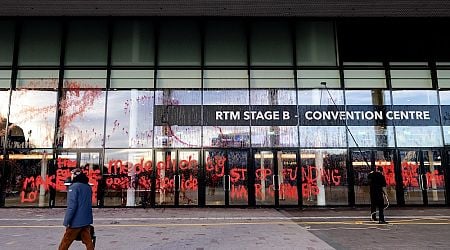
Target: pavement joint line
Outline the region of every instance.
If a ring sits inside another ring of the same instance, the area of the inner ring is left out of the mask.
[[[316,220],[339,219],[364,219],[370,217],[370,215],[365,216],[306,216],[284,217],[172,217],[168,218],[150,217],[129,217],[131,218],[95,217],[94,215],[94,221],[107,221],[111,220],[118,221],[134,221],[157,220]],[[441,220],[450,219],[450,216],[386,216],[386,218],[393,219],[412,219],[419,220],[424,219],[437,220]],[[58,218],[0,218],[0,221],[59,221],[63,219],[63,217]]]
[[[305,222],[273,221],[271,222],[232,222],[210,223],[168,223],[146,224],[94,224],[95,228],[104,227],[112,228],[117,227],[162,227],[185,226],[222,226],[245,225],[275,225],[279,224],[286,225],[296,225],[300,226],[311,225],[353,225],[368,226],[372,227],[377,226],[383,227],[395,225],[449,225],[450,222],[442,223],[444,222],[404,222],[390,221],[389,224],[379,224],[369,221],[347,221],[323,222],[311,221]],[[62,228],[65,226],[59,225],[0,225],[0,229],[11,228]]]

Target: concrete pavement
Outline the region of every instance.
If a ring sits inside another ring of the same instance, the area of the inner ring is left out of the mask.
[[[387,225],[379,225],[370,221],[368,208],[351,209],[347,208],[334,209],[330,208],[291,209],[249,208],[245,209],[229,208],[161,208],[153,209],[131,208],[104,208],[94,210],[95,225],[98,238],[97,249],[275,249],[448,249],[450,244],[450,208],[391,208],[386,211],[386,219],[391,223]],[[11,208],[9,209],[0,209],[0,249],[56,249],[64,230],[61,225],[65,210],[60,208],[55,209]],[[72,249],[85,249],[80,242],[74,242]]]

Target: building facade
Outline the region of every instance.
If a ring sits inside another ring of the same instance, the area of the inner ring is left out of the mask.
[[[0,205],[6,207],[35,207],[66,206],[66,181],[74,167],[82,167],[89,177],[94,191],[93,204],[100,207],[215,206],[270,206],[281,207],[366,205],[370,203],[367,174],[377,167],[382,167],[387,180],[387,195],[391,205],[449,206],[450,177],[448,172],[450,135],[450,38],[445,31],[450,23],[446,18],[353,18],[325,17],[306,18],[301,16],[274,17],[264,14],[258,17],[240,16],[202,17],[193,14],[189,17],[3,17],[0,21],[0,100],[2,162]]]

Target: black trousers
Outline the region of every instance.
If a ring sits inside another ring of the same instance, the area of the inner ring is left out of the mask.
[[[371,201],[371,212],[372,218],[373,220],[377,220],[376,212],[378,208],[379,215],[378,216],[378,220],[381,222],[385,221],[384,214],[384,198],[382,194],[380,195],[376,195],[376,197],[372,198]]]

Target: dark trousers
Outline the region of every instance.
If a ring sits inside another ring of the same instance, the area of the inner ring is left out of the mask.
[[[92,240],[90,232],[90,226],[84,226],[86,227],[76,228],[67,228],[59,246],[59,250],[67,250],[75,239],[76,239],[79,234],[81,234],[81,239],[83,244],[85,244],[87,250],[94,250],[94,246]]]
[[[371,197],[371,210],[372,218],[373,220],[377,220],[376,217],[377,217],[375,212],[376,212],[378,208],[379,213],[379,218],[377,219],[381,222],[383,222],[385,221],[384,214],[384,199],[383,194],[376,194]]]

